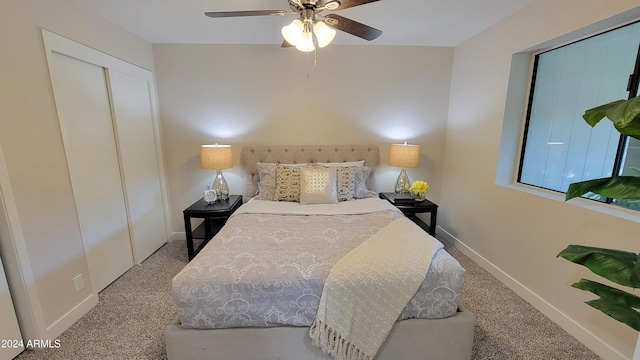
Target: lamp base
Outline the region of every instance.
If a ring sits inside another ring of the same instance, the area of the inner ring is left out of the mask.
[[[402,168],[395,185],[395,193],[400,194],[408,194],[410,193],[409,189],[411,185],[408,176],[406,172],[406,168]]]
[[[217,170],[217,173],[213,183],[213,189],[216,191],[217,199],[221,201],[226,201],[229,197],[229,190],[228,185],[223,175],[221,170]]]

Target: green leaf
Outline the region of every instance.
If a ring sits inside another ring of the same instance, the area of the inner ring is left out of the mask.
[[[635,97],[628,100],[621,101],[617,101],[610,104],[616,104],[611,106],[606,110],[606,117],[612,121],[617,128],[619,127],[624,128],[630,124],[640,113],[640,97]]]
[[[609,249],[578,245],[569,245],[567,248],[560,252],[557,256],[577,264],[583,265],[594,273],[618,284],[635,288],[640,287],[638,280],[638,276],[633,274],[636,272],[636,263],[638,259],[638,254],[620,250]]]
[[[628,176],[617,176],[615,177],[603,178],[583,181],[570,184],[570,185],[566,193],[565,201],[581,196],[586,193],[591,192],[607,197],[617,199],[623,199],[640,200],[640,177]]]
[[[582,118],[592,127],[596,125],[605,117],[612,121],[613,125],[621,134],[630,136],[640,140],[640,96],[627,100],[619,100],[612,102],[586,110]]]
[[[622,290],[603,284],[582,278],[579,282],[572,284],[572,287],[591,292],[601,297],[618,304],[635,308],[640,308],[640,297]]]
[[[618,100],[613,102],[595,107],[591,109],[586,110],[584,114],[583,113],[583,118],[589,125],[593,127],[601,120],[606,116],[608,110],[615,107],[622,103],[626,100]]]
[[[590,306],[623,323],[640,332],[640,313],[630,307],[616,303],[604,298],[593,300],[586,302]]]
[[[632,119],[630,123],[624,125],[614,124],[614,126],[621,134],[630,136],[636,139],[640,140],[640,115]]]
[[[636,259],[635,265],[632,271],[631,278],[631,283],[636,284],[640,284],[640,253]]]

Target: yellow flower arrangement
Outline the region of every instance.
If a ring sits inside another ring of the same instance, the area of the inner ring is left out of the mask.
[[[423,194],[428,192],[429,188],[428,182],[420,180],[415,180],[417,181],[414,181],[409,190],[417,194]]]

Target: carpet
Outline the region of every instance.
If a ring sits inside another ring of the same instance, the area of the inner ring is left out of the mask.
[[[166,325],[177,321],[176,311],[170,295],[171,280],[187,263],[186,244],[183,240],[167,243],[141,264],[132,268],[98,294],[100,302],[83,317],[59,336],[61,348],[24,351],[16,360],[68,360],[72,359],[95,360],[145,359],[166,360],[163,331]],[[458,250],[443,242],[448,251],[456,258],[467,271],[461,302],[476,315],[476,326],[472,360],[486,359],[499,360],[600,359],[595,354],[464,255]]]

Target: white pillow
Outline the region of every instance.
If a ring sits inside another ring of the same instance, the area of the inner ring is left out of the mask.
[[[274,198],[273,200],[278,201],[299,202],[300,198],[300,170],[303,167],[293,166],[287,166],[279,164],[276,167],[276,186]]]
[[[355,198],[358,199],[364,198],[377,197],[377,194],[373,191],[369,190],[366,183],[371,173],[371,168],[364,166],[357,166],[355,172]]]
[[[347,201],[355,199],[356,195],[356,166],[350,166],[348,167],[335,167],[336,169],[337,184],[338,198],[339,201]]]
[[[347,162],[335,162],[323,163],[319,162],[317,163],[318,165],[327,166],[344,167],[355,166],[364,166],[364,160],[359,160],[361,161]]]
[[[310,167],[300,168],[300,204],[323,204],[338,203],[337,186],[336,176],[337,172],[336,167],[320,167],[312,168]]]
[[[257,162],[258,186],[258,194],[256,198],[260,200],[273,200],[275,195],[276,181],[276,163],[265,163]]]
[[[262,200],[274,200],[276,192],[277,179],[276,178],[276,163],[265,163],[259,162],[256,164],[257,168],[258,182],[257,184],[258,188],[257,199]],[[297,167],[306,166],[308,163],[303,163],[301,164],[282,164],[282,166],[287,167]]]

